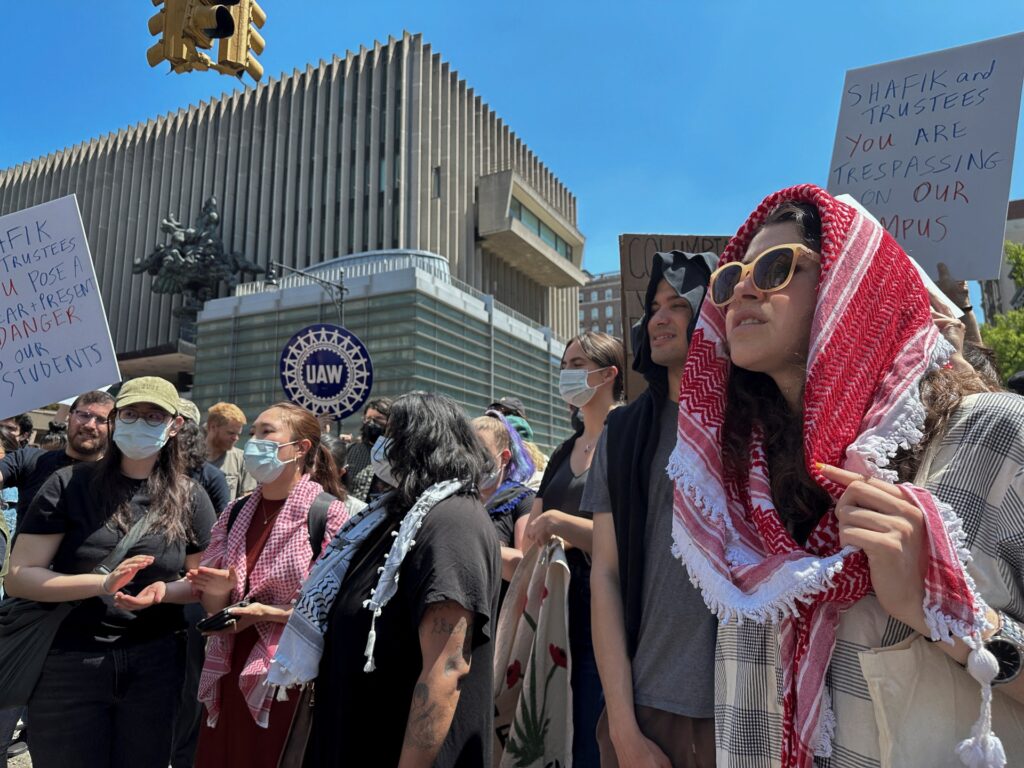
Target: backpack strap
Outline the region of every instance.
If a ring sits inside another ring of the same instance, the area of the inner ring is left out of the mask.
[[[328,513],[330,505],[338,499],[330,493],[321,492],[313,502],[309,510],[307,520],[309,541],[313,554],[313,560],[318,559],[322,551],[324,537],[327,529]],[[226,528],[228,533],[237,516],[248,499],[248,495],[236,500],[231,506]]]
[[[247,494],[235,500],[229,511],[229,515],[226,527],[226,532],[229,532],[235,520],[247,501],[251,494]]]
[[[316,498],[310,508],[308,515],[308,527],[310,544],[313,554],[313,561],[317,560],[321,553],[327,526],[329,506],[338,499],[328,492],[321,492]]]

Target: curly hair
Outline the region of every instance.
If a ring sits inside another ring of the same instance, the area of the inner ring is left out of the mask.
[[[409,509],[426,489],[439,482],[452,479],[462,480],[466,485],[461,493],[478,495],[477,481],[492,465],[492,459],[481,444],[468,420],[455,402],[446,396],[421,392],[413,392],[398,397],[392,404],[385,436],[391,439],[387,454],[397,485],[389,503],[389,512],[402,514]]]

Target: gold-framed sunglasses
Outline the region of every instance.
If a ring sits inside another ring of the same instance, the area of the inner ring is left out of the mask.
[[[820,263],[820,255],[805,245],[797,243],[772,246],[761,253],[748,263],[734,261],[723,265],[710,274],[709,295],[713,304],[720,307],[727,305],[733,300],[735,288],[748,274],[752,274],[753,286],[761,292],[770,292],[780,290],[786,287],[792,279],[800,255],[806,256],[812,260]]]

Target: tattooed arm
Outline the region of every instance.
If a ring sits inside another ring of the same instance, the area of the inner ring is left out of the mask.
[[[460,695],[461,681],[469,674],[472,649],[473,615],[453,600],[429,605],[418,628],[423,667],[414,689],[408,717],[399,768],[427,767],[433,765],[440,749],[448,733]]]

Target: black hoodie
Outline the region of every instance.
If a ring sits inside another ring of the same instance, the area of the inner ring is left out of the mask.
[[[644,303],[644,314],[632,329],[634,357],[632,367],[646,378],[649,386],[634,402],[609,414],[606,441],[609,495],[618,551],[618,562],[628,653],[631,659],[635,653],[641,618],[644,559],[644,534],[647,517],[648,494],[651,471],[665,471],[665,467],[652,467],[653,457],[659,441],[659,411],[668,395],[668,375],[666,367],[653,363],[647,327],[652,302],[662,279],[666,280],[682,298],[686,298],[693,310],[693,316],[687,331],[687,340],[692,334],[712,271],[719,257],[712,253],[693,254],[680,251],[655,253]]]

